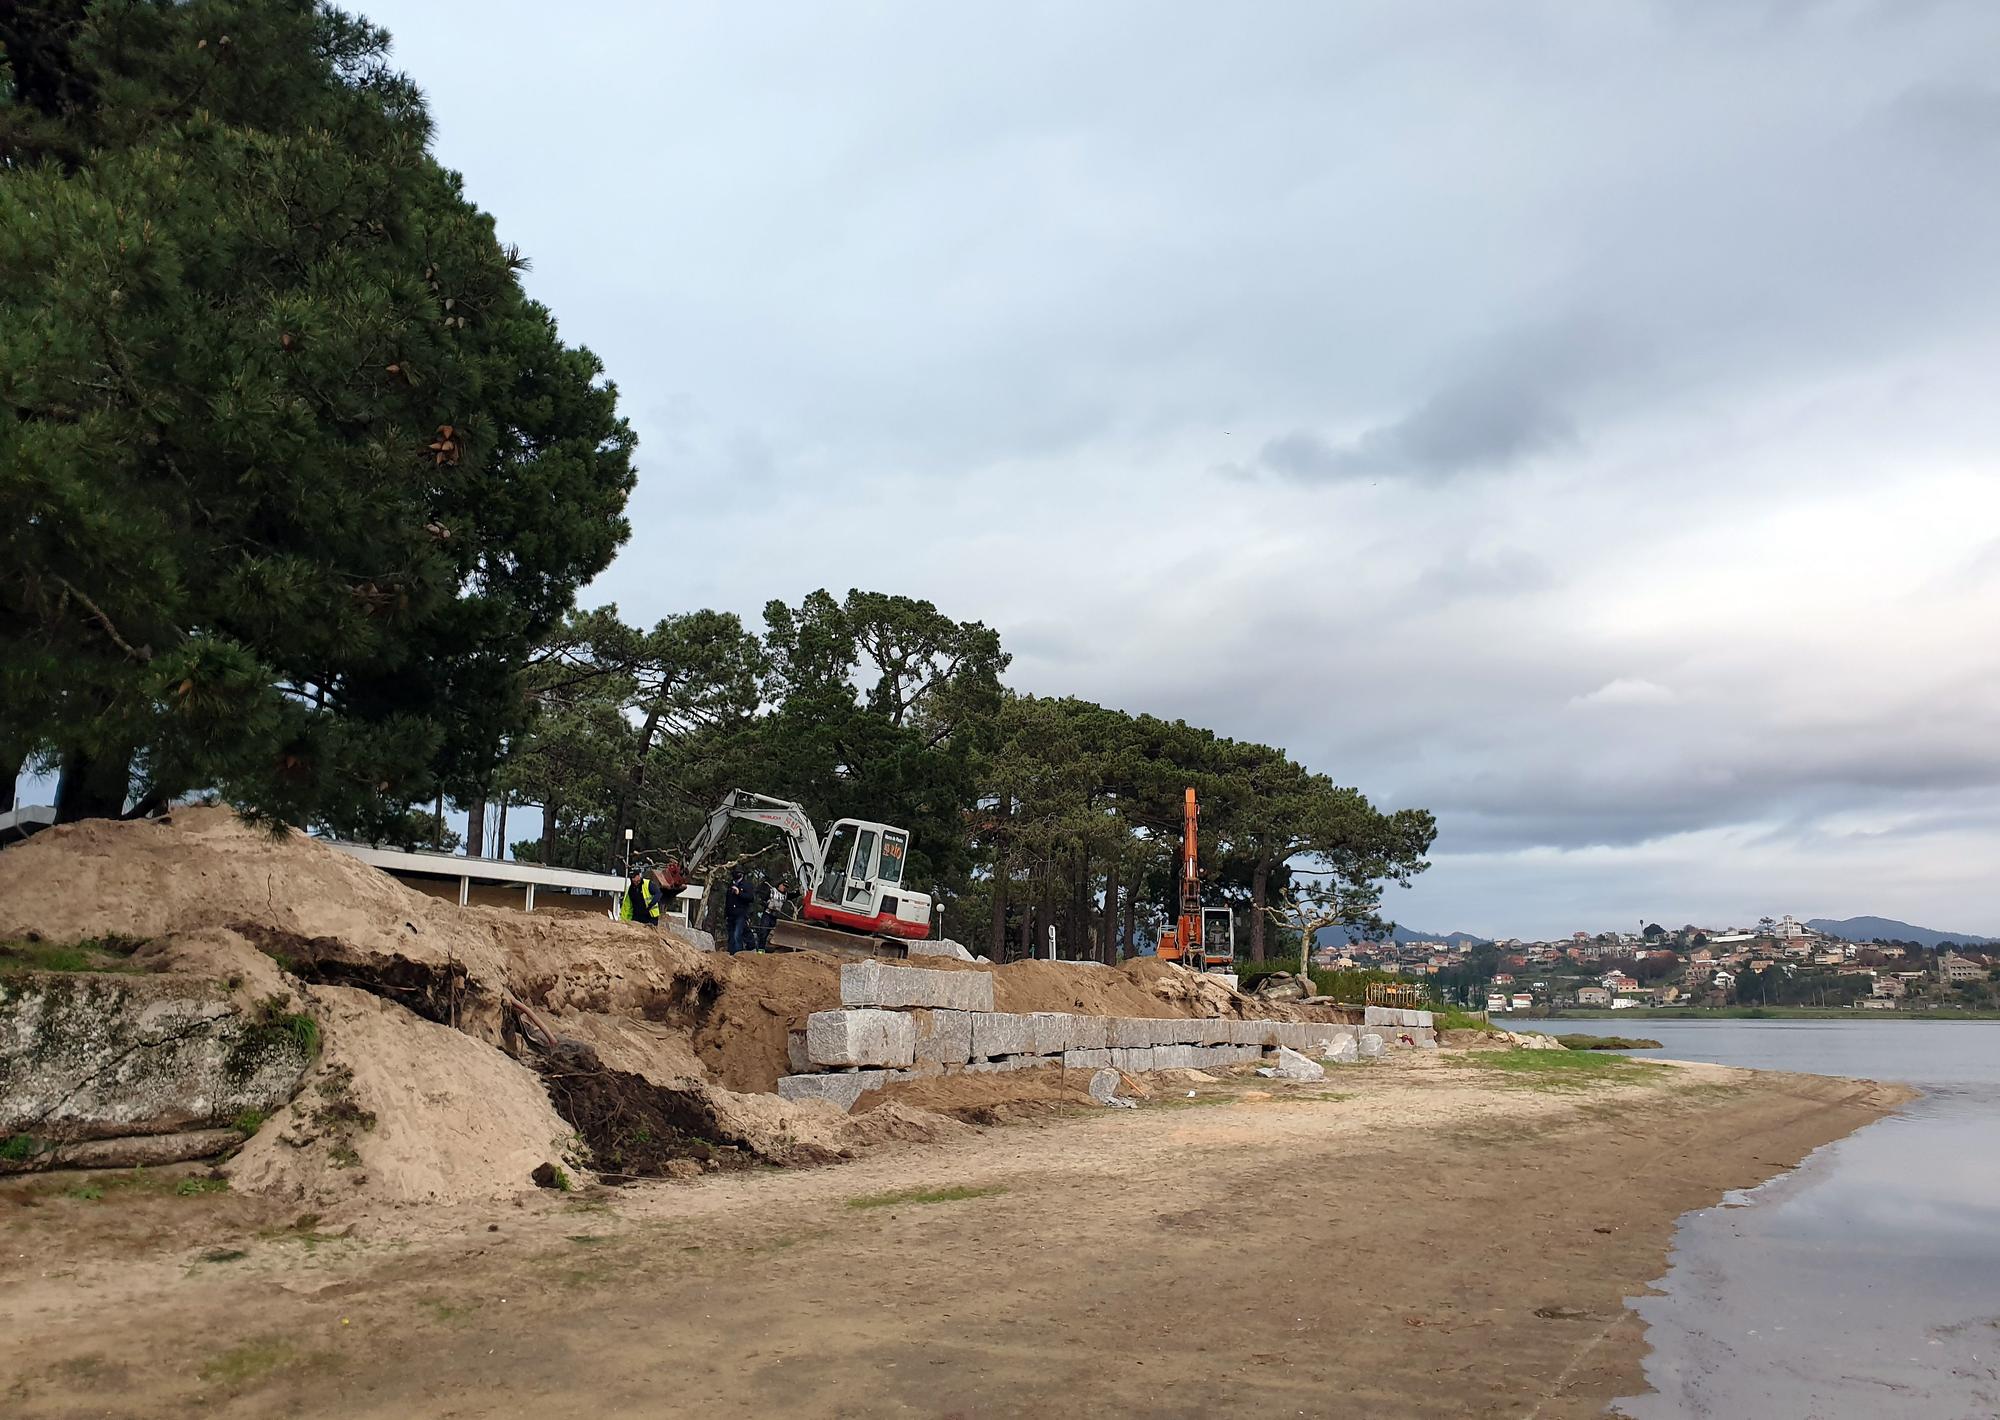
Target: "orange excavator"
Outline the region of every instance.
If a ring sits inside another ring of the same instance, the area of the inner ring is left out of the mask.
[[[1179,913],[1174,928],[1162,933],[1157,948],[1158,959],[1178,962],[1194,970],[1229,970],[1234,964],[1234,914],[1226,907],[1204,907],[1201,900],[1198,854],[1198,803],[1194,787],[1185,790],[1183,835],[1177,881]]]

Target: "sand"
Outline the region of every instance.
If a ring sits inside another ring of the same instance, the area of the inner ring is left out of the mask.
[[[886,1137],[941,1136],[957,1121],[1030,1117],[1079,1099],[1083,1083],[1054,1072],[927,1082],[873,1098],[853,1121],[820,1103],[788,1105],[766,1098],[788,1069],[787,1036],[838,1002],[839,959],[818,952],[728,957],[667,933],[575,914],[464,908],[409,887],[292,829],[251,826],[223,808],[191,808],[157,820],[64,825],[0,854],[0,935],[68,941],[111,935],[144,939],[134,965],[221,982],[245,1010],[275,997],[318,1018],[330,1068],[351,1070],[355,1109],[376,1121],[369,1129],[333,1131],[310,1124],[325,1108],[310,1093],[261,1134],[230,1167],[237,1186],[328,1210],[485,1197],[528,1188],[530,1170],[552,1163],[575,1175],[595,1156],[618,1178],[659,1173],[684,1153],[705,1168],[755,1161],[801,1164],[846,1157]],[[1150,960],[1115,968],[1032,961],[998,968],[931,957],[912,964],[934,969],[992,971],[997,1009],[1150,1016],[1311,1015],[1309,1009],[1250,1001],[1214,981]],[[558,1128],[538,1100],[552,1088],[569,1121]]]
[[[539,1166],[558,1165],[579,1181],[593,1152],[617,1152],[621,1167],[659,1173],[683,1151],[699,1162],[817,1164],[889,1141],[944,1137],[959,1125],[906,1108],[877,1120],[852,1120],[829,1105],[735,1092],[770,1091],[786,1068],[786,1033],[838,1002],[837,961],[821,955],[728,958],[644,927],[570,914],[463,908],[421,893],[301,833],[250,826],[223,809],[185,809],[159,821],[85,823],[57,828],[0,854],[0,936],[70,941],[109,935],[144,939],[133,966],[218,981],[245,1010],[274,997],[317,1018],[326,1053],[295,1102],[266,1124],[226,1169],[235,1186],[339,1217],[380,1206],[466,1201],[523,1192]],[[525,1043],[515,1002],[558,1039],[563,1063]],[[550,1103],[551,1072],[568,1072],[560,1092],[583,1117],[566,1121]],[[646,1136],[675,1120],[673,1147]],[[576,1061],[604,1077],[578,1083]],[[336,1074],[342,1087],[331,1106],[324,1090]]]
[[[1574,1095],[1513,1089],[1446,1056],[1349,1067],[1323,1086],[1216,1085],[1188,1106],[1164,1092],[1137,1111],[1093,1110],[872,1153],[839,1167],[726,1174],[571,1197],[374,1212],[322,1235],[303,1235],[272,1201],[225,1194],[183,1198],[165,1190],[78,1201],[51,1179],[0,1184],[9,1286],[0,1290],[0,1354],[17,1359],[7,1405],[23,1419],[218,1411],[243,1417],[537,1416],[1034,1415],[1588,1416],[1642,1387],[1643,1332],[1622,1301],[1659,1275],[1677,1215],[1764,1179],[1897,1103],[1899,1092],[1862,1083],[1692,1067]]]
[[[352,988],[320,986],[308,988],[326,1045],[297,1098],[262,1128],[222,1170],[236,1187],[299,1204],[364,1195],[376,1203],[446,1203],[510,1196],[544,1162],[578,1169],[573,1129],[552,1107],[538,1075],[498,1051],[446,1026],[412,1018],[390,1002]]]

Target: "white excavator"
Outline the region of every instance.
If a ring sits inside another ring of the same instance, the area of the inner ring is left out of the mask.
[[[738,789],[730,791],[711,814],[683,860],[689,880],[725,837],[732,823],[739,820],[774,827],[783,834],[798,886],[799,918],[778,920],[771,933],[771,945],[792,949],[819,948],[898,956],[908,954],[901,943],[928,938],[932,923],[932,898],[904,884],[910,836],[906,830],[889,824],[851,819],[837,820],[822,840],[802,805]]]

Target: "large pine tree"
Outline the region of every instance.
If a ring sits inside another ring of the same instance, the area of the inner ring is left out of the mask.
[[[625,538],[632,438],[594,355],[562,344],[549,313],[522,294],[518,259],[428,151],[430,125],[418,90],[387,65],[383,31],[310,0],[21,0],[0,15],[0,776],[31,754],[62,765],[61,815],[100,815],[209,786],[258,813],[358,828],[411,802],[482,785],[525,704],[519,682],[526,657]]]

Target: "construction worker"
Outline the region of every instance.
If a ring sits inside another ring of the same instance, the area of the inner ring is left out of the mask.
[[[775,905],[782,902],[782,892],[766,878],[760,875],[753,897],[752,935],[757,950],[761,952],[768,951],[770,934],[776,922]]]
[[[750,924],[753,896],[741,867],[733,870],[725,898],[725,915],[727,927],[727,949],[731,955],[751,948],[754,942]]]
[[[646,925],[657,926],[663,911],[663,896],[653,874],[646,869],[633,871],[630,883],[621,899],[620,920],[640,922]]]

